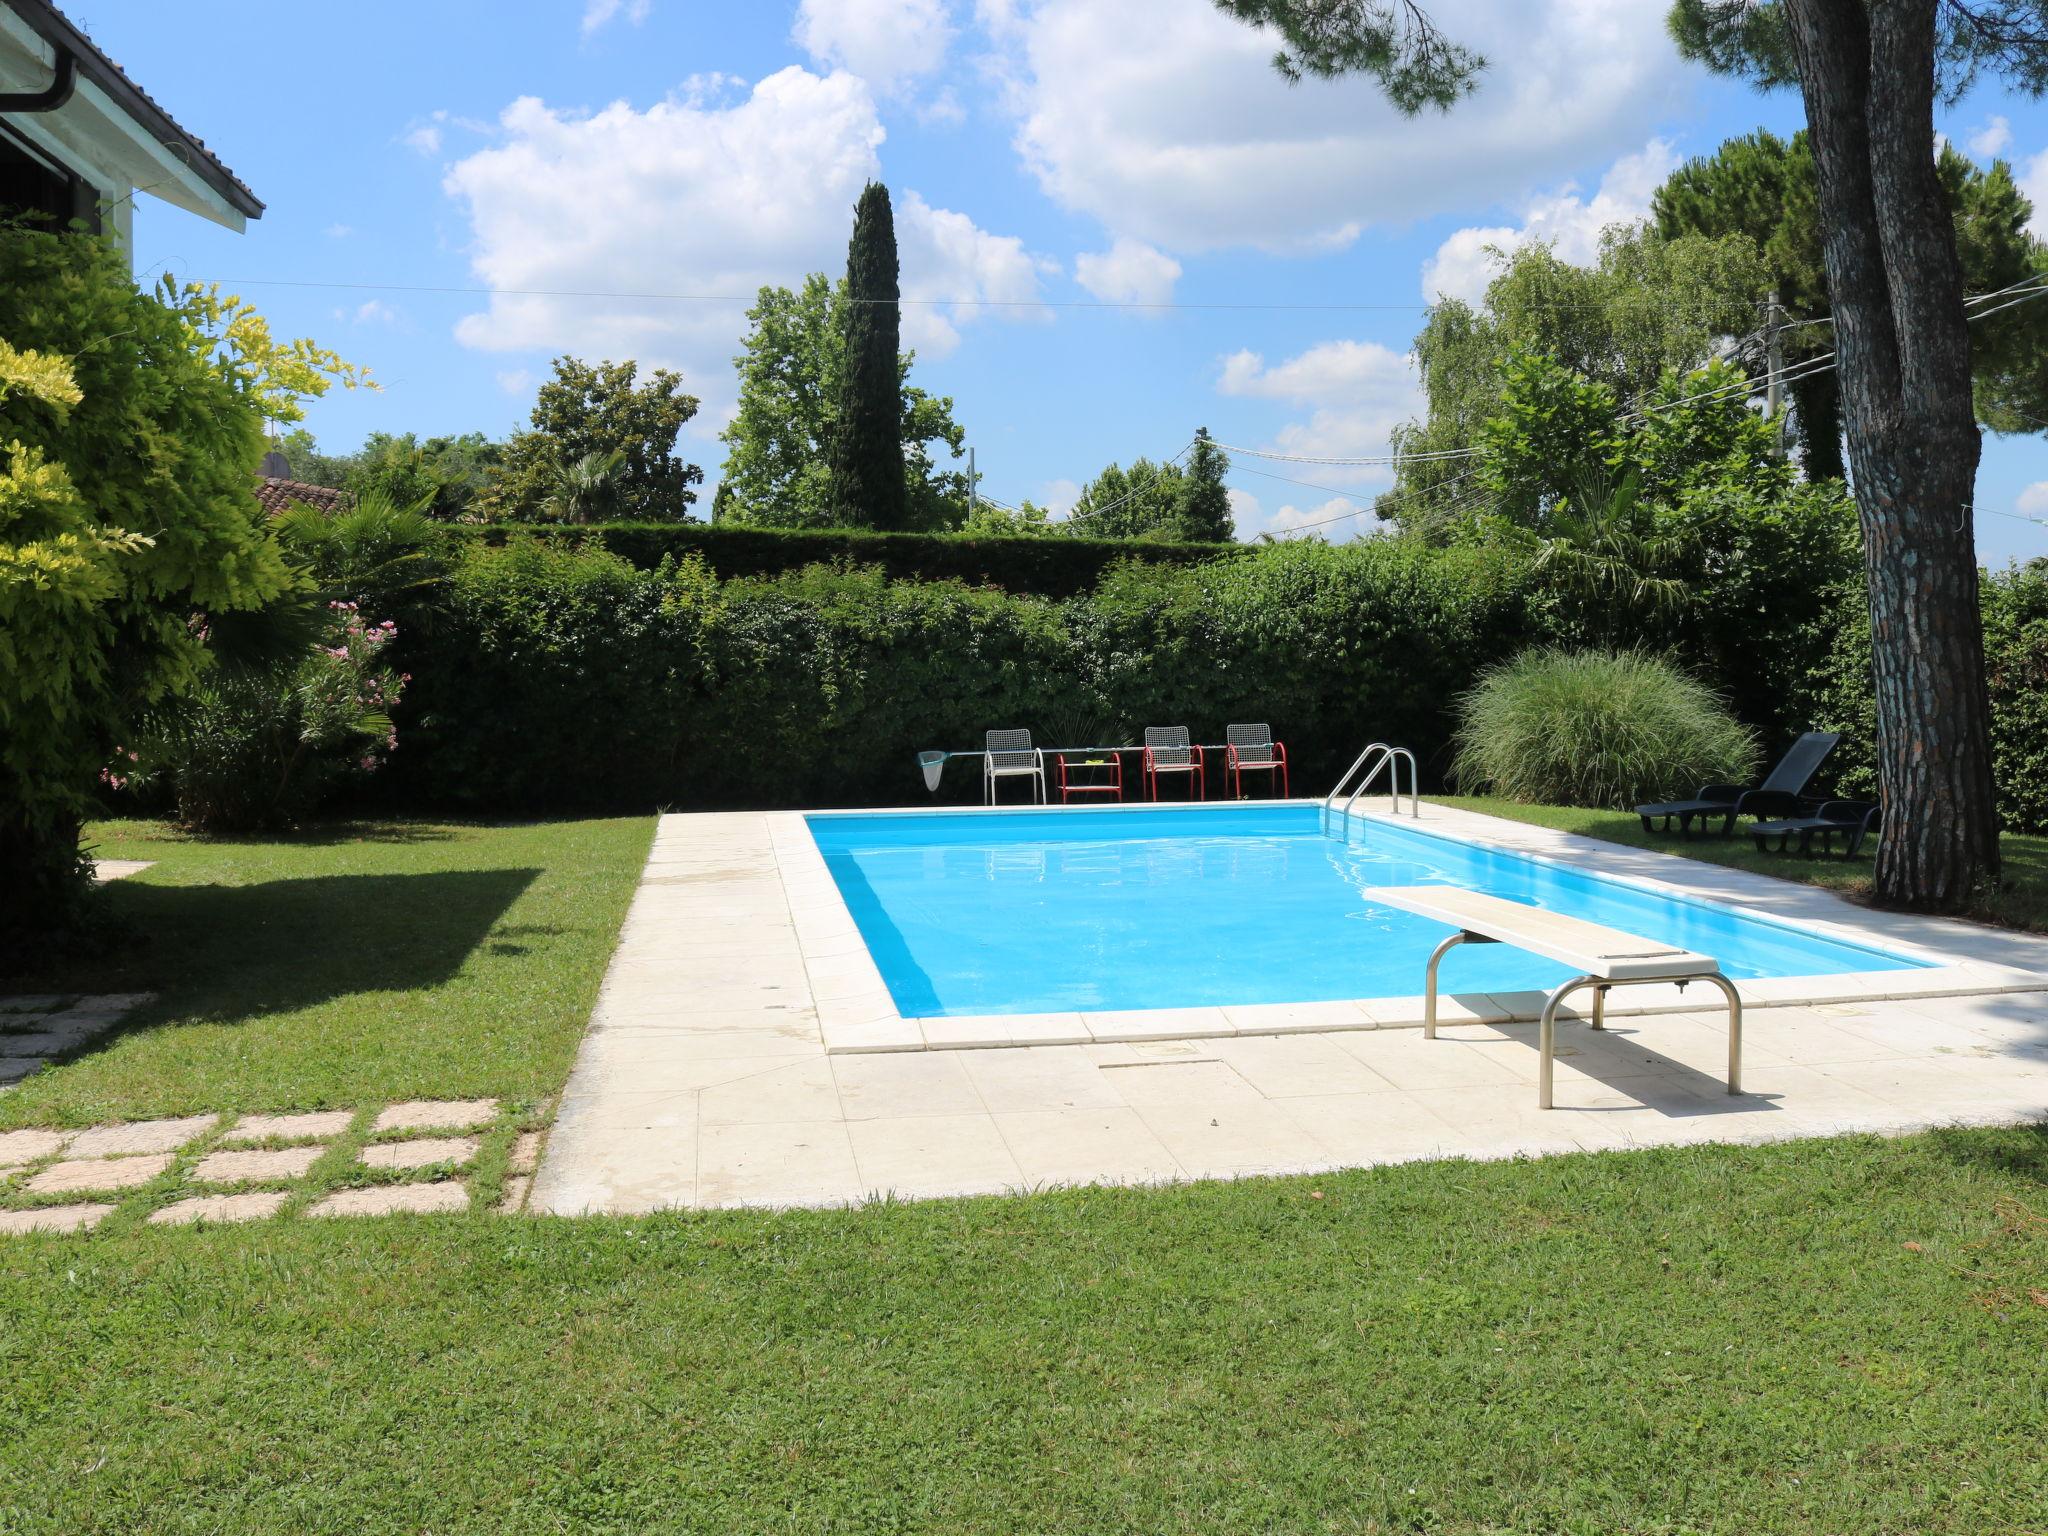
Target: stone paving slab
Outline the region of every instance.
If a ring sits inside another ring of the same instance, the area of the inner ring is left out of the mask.
[[[227,1184],[246,1182],[275,1182],[303,1177],[326,1151],[324,1146],[312,1145],[272,1150],[222,1150],[212,1152],[201,1158],[192,1170],[192,1177],[200,1183]]]
[[[87,1203],[48,1207],[30,1210],[0,1211],[0,1235],[40,1233],[70,1233],[90,1230],[117,1208],[110,1204]]]
[[[468,1209],[469,1201],[465,1185],[455,1181],[382,1186],[339,1190],[308,1207],[307,1215],[315,1217],[374,1216],[380,1215],[460,1212]]]
[[[78,1133],[67,1150],[74,1157],[100,1157],[175,1151],[212,1129],[220,1118],[216,1113],[136,1122],[94,1128]]]
[[[137,1187],[151,1181],[171,1166],[173,1154],[165,1153],[115,1158],[70,1159],[51,1164],[29,1179],[24,1186],[29,1193],[44,1194],[113,1191]]]
[[[266,1141],[324,1140],[338,1136],[346,1131],[354,1118],[354,1112],[344,1110],[300,1113],[242,1116],[222,1138],[222,1144],[228,1145]]]
[[[1831,978],[1822,1004],[1755,983],[1768,1005],[1746,1010],[1744,1094],[1725,1094],[1726,1018],[1676,994],[1645,1013],[1614,1012],[1604,1033],[1574,1019],[1562,1025],[1555,1111],[1536,1109],[1536,1027],[1516,1020],[1529,1000],[1507,995],[1446,1003],[1441,1039],[1420,1036],[1420,999],[980,1020],[904,1020],[866,987],[844,910],[799,815],[665,816],[527,1201],[533,1212],[645,1211],[671,1207],[842,1205],[874,1197],[967,1195],[1061,1183],[1120,1183],[1332,1169],[1430,1157],[1484,1158],[1708,1141],[1752,1142],[1853,1130],[1900,1132],[1974,1119],[2048,1119],[2048,940],[1910,918],[1884,939],[1945,954],[1971,986],[2022,988],[1949,997]],[[1806,927],[1869,917],[1825,892],[1650,854],[1621,873],[1755,906]],[[1605,871],[1606,845],[1591,853],[1482,817],[1503,844]],[[747,935],[756,929],[763,970],[754,987],[772,1005],[740,1006]],[[850,1030],[869,1031],[858,1053],[828,1049]],[[790,976],[789,933],[804,956],[805,975]],[[693,996],[689,980],[700,968],[710,990]],[[781,906],[763,894],[780,879]]]
[[[151,1225],[183,1225],[199,1222],[226,1224],[264,1219],[276,1214],[290,1197],[284,1191],[255,1191],[242,1193],[191,1197],[160,1208],[149,1215],[148,1220]]]
[[[460,1165],[472,1161],[479,1152],[479,1142],[474,1137],[426,1138],[365,1146],[359,1154],[363,1165],[376,1168],[409,1170],[445,1163]]]
[[[19,1129],[0,1132],[0,1168],[22,1166],[54,1154],[63,1148],[73,1133],[53,1130]]]
[[[372,1132],[439,1129],[468,1130],[488,1124],[498,1113],[498,1103],[494,1098],[463,1101],[411,1101],[390,1105],[377,1116],[372,1126]]]

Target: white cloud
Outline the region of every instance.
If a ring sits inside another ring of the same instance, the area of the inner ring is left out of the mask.
[[[714,433],[732,404],[731,360],[745,331],[744,310],[763,284],[796,285],[807,271],[841,272],[854,204],[863,184],[879,175],[882,131],[868,87],[845,72],[822,77],[792,65],[738,94],[734,80],[705,81],[640,111],[624,101],[581,115],[523,97],[505,108],[493,144],[452,164],[443,185],[468,211],[474,273],[491,288],[617,295],[575,299],[502,291],[455,326],[459,342],[482,350],[573,353],[678,368],[706,404],[695,426]],[[906,294],[947,298],[1038,299],[1035,267],[1018,242],[987,234],[962,215],[930,207],[912,191],[897,199],[897,227]],[[906,305],[906,333],[941,350],[958,339],[948,316],[930,311],[914,333]],[[640,297],[633,294],[705,295],[713,301]]]
[[[1182,270],[1180,262],[1142,241],[1120,236],[1106,252],[1080,254],[1075,261],[1075,276],[1081,286],[1103,302],[1161,304],[1169,301]]]
[[[1078,502],[1084,488],[1081,484],[1069,478],[1059,478],[1043,484],[1035,500],[1037,504],[1045,508],[1054,519],[1062,519],[1068,516]]]
[[[622,15],[629,24],[637,26],[648,17],[651,7],[651,0],[586,0],[581,21],[581,32],[587,38]]]
[[[351,317],[356,325],[378,324],[395,325],[400,318],[399,313],[382,300],[370,299],[358,306]]]
[[[526,368],[498,371],[494,377],[501,390],[508,394],[517,395],[525,393],[535,382],[535,375]]]
[[[1007,319],[1044,318],[1049,312],[1039,307],[1041,264],[1026,252],[1020,239],[988,233],[962,213],[933,208],[912,190],[896,200],[895,219],[903,295],[906,299],[982,301],[956,304],[908,303],[901,308],[903,342],[928,357],[943,357],[959,344],[958,326],[988,314]]]
[[[2048,479],[2028,485],[2019,495],[2015,504],[2017,511],[2023,515],[2032,516],[2048,515]]]
[[[2029,233],[2040,239],[2048,240],[2048,150],[2044,150],[2031,158],[2019,171],[2017,177],[2019,189],[2033,204],[2033,212],[2027,227]]]
[[[399,139],[402,144],[427,157],[438,156],[443,144],[443,134],[440,124],[447,114],[436,112],[431,120],[411,126]]]
[[[1368,224],[1395,224],[1520,196],[1539,178],[1641,142],[1669,101],[1681,67],[1664,31],[1664,7],[1637,0],[1535,0],[1513,7],[1477,0],[1443,0],[1429,8],[1453,35],[1469,40],[1494,60],[1476,95],[1441,114],[1402,118],[1369,80],[1355,78],[1288,85],[1271,67],[1274,37],[1224,17],[1209,0],[1018,0],[980,8],[999,52],[990,67],[1017,122],[1016,147],[1047,193],[1065,208],[1092,215],[1111,231],[1179,252],[1247,245],[1282,251],[1341,247]]]
[[[1259,354],[1245,349],[1226,358],[1216,388],[1224,396],[1282,401],[1309,410],[1308,420],[1285,425],[1267,446],[1276,452],[1314,457],[1356,457],[1386,454],[1393,429],[1419,413],[1422,403],[1411,358],[1371,341],[1337,340],[1323,343],[1270,367]],[[1377,466],[1274,466],[1272,471],[1305,480],[1339,480],[1344,488],[1389,482],[1387,471]]]
[[[2001,115],[1995,115],[1983,128],[1972,134],[1968,141],[1972,153],[1981,158],[1997,157],[2011,142],[2013,137],[2008,119]]]
[[[344,223],[333,223],[326,227],[325,234],[332,239],[346,239],[354,233],[353,227]]]
[[[944,0],[802,0],[791,33],[793,40],[823,66],[844,68],[868,81],[876,89],[891,94],[908,81],[931,72],[942,62],[953,33]]]
[[[1343,497],[1333,497],[1321,503],[1301,506],[1288,501],[1268,512],[1259,496],[1233,487],[1229,493],[1237,539],[1248,543],[1265,534],[1282,539],[1313,534],[1335,544],[1377,532],[1377,521],[1369,507]]]
[[[966,121],[967,112],[951,85],[942,87],[935,96],[915,111],[919,123],[927,127],[956,126]]]
[[[1422,268],[1422,286],[1424,301],[1432,303],[1443,296],[1477,305],[1500,267],[1495,253],[1538,242],[1551,245],[1560,258],[1584,266],[1596,257],[1601,233],[1611,225],[1637,222],[1649,216],[1652,196],[1679,163],[1669,142],[1652,140],[1644,149],[1614,162],[1592,197],[1584,198],[1571,186],[1529,201],[1520,225],[1464,228],[1449,236]]]

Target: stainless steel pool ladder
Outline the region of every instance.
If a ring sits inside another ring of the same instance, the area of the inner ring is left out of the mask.
[[[1356,784],[1340,809],[1348,813],[1357,800],[1369,791],[1383,771],[1387,774],[1393,814],[1400,814],[1401,786],[1400,766],[1406,763],[1408,778],[1409,814],[1419,817],[1419,793],[1416,761],[1411,751],[1382,742],[1373,742],[1364,749],[1340,778],[1324,801],[1325,810],[1333,809],[1338,798],[1356,778]]]

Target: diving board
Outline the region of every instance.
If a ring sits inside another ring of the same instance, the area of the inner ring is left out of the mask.
[[[1425,972],[1424,1037],[1435,1039],[1438,972],[1443,955],[1462,943],[1503,943],[1570,967],[1576,974],[1549,993],[1540,1022],[1539,1104],[1544,1109],[1553,1108],[1553,1064],[1556,1014],[1565,999],[1582,988],[1594,989],[1591,1028],[1604,1029],[1605,994],[1616,985],[1702,981],[1720,989],[1729,1008],[1728,1093],[1740,1093],[1741,1002],[1735,987],[1710,956],[1524,903],[1452,886],[1367,887],[1360,893],[1368,902],[1401,910],[1445,925],[1455,930],[1433,950]]]

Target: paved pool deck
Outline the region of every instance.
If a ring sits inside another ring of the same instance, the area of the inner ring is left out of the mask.
[[[1426,804],[1419,825],[1674,890],[1712,897],[1860,942],[1938,959],[1935,969],[1745,983],[1744,1094],[1725,1093],[1726,1018],[1678,994],[1617,993],[1607,1032],[1561,1026],[1555,1111],[1537,1110],[1534,994],[1466,995],[1446,1007],[1438,1040],[1422,1038],[1418,1000],[905,1021],[896,1012],[799,813],[663,816],[535,1181],[528,1210],[566,1214],[692,1207],[821,1205],[1021,1191],[1061,1184],[1128,1183],[1314,1171],[1432,1157],[1488,1158],[1711,1141],[1743,1141],[2048,1118],[2048,940],[1959,922],[1866,911],[1818,888]]]

